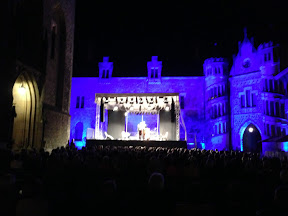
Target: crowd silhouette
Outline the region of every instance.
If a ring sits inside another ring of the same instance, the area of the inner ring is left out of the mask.
[[[275,157],[263,157],[259,154],[234,151],[226,151],[174,148],[130,146],[95,146],[79,150],[73,145],[53,149],[51,152],[24,149],[18,152],[7,150],[1,150],[0,204],[1,202],[0,215],[39,215],[113,215],[117,214],[132,215],[256,215],[287,215],[288,209],[288,160]]]

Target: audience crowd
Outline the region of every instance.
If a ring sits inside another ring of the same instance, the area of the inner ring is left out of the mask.
[[[284,159],[263,157],[258,154],[233,151],[227,151],[156,147],[106,146],[84,147],[80,151],[72,145],[55,149],[50,152],[24,149],[18,152],[0,150],[1,169],[0,184],[0,215],[30,215],[116,215],[223,215],[288,215],[288,159]]]

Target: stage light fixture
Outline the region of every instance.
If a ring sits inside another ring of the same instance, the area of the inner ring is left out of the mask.
[[[248,130],[251,134],[252,133],[254,129],[251,127],[250,126]]]
[[[166,106],[165,109],[165,111],[169,111],[170,110],[169,106]]]
[[[115,106],[113,109],[113,111],[118,111],[119,107],[118,109],[118,106]]]
[[[19,93],[23,95],[24,94],[25,94],[26,89],[25,88],[23,84],[23,82],[19,88]]]
[[[130,108],[131,111],[135,109],[134,108],[132,105]]]
[[[128,114],[128,112],[125,112],[124,115],[127,116]]]

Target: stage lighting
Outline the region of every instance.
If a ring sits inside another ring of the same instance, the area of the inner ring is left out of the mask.
[[[24,94],[25,94],[26,89],[25,88],[23,84],[23,82],[19,88],[19,93],[23,95]]]
[[[131,111],[135,109],[134,108],[132,105],[130,108]]]
[[[118,106],[115,106],[113,109],[113,111],[118,111],[119,107],[118,109]]]
[[[169,111],[170,110],[169,106],[166,106],[165,109],[165,111]]]
[[[250,126],[248,130],[251,134],[252,133],[254,129],[251,127]]]
[[[128,112],[125,112],[124,115],[127,116],[128,114]]]

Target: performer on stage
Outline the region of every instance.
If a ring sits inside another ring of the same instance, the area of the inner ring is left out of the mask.
[[[139,140],[144,140],[145,138],[145,129],[146,125],[145,121],[141,121],[137,126],[138,131],[139,135]]]

